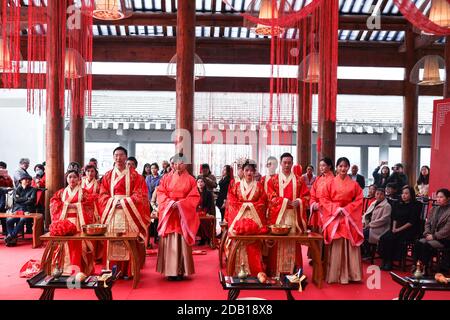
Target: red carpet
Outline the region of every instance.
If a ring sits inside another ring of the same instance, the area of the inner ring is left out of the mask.
[[[217,250],[212,250],[205,246],[194,248],[207,251],[207,255],[194,255],[196,273],[189,280],[178,282],[169,282],[161,275],[155,271],[156,257],[154,253],[148,256],[144,268],[141,272],[141,280],[137,289],[132,290],[132,281],[118,280],[113,289],[113,299],[118,300],[139,300],[143,299],[154,300],[160,299],[165,300],[180,300],[184,299],[203,300],[226,300],[228,291],[223,290],[218,279],[218,255]],[[42,290],[29,288],[25,278],[19,278],[19,270],[24,263],[31,259],[40,260],[43,249],[32,249],[30,241],[19,241],[18,246],[10,248],[0,244],[0,299],[28,299],[35,300],[39,298]],[[398,296],[400,286],[393,282],[388,273],[381,271],[380,289],[369,289],[366,284],[367,276],[363,283],[344,285],[329,285],[325,283],[322,289],[318,289],[311,281],[303,293],[293,292],[294,297],[298,300],[313,300],[317,299],[326,300],[390,300]],[[63,300],[79,300],[96,299],[92,290],[56,290],[54,299]],[[267,299],[286,299],[284,291],[241,291],[240,298],[249,297],[257,297]],[[450,292],[426,292],[424,300],[436,299],[450,300]],[[311,279],[311,266],[305,266],[305,274]],[[365,273],[369,264],[363,264]]]

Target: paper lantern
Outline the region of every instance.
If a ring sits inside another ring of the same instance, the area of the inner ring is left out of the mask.
[[[194,72],[194,80],[197,80],[205,77],[205,73],[206,75],[204,64],[200,57],[196,54],[194,56],[194,65],[195,63]],[[176,79],[177,71],[177,54],[175,54],[170,61],[168,65],[167,72],[167,76],[171,78]]]
[[[132,5],[131,0],[96,0],[94,3],[94,7],[93,14],[94,18],[102,20],[119,20],[130,17],[132,14]]]
[[[299,66],[298,77],[299,80],[306,82],[314,83],[318,83],[320,78],[320,70],[319,55],[317,52],[313,52],[306,56]]]
[[[66,79],[75,79],[80,78],[86,76],[86,62],[76,50],[70,48],[66,50],[65,57],[65,69],[64,74]]]
[[[450,4],[446,1],[448,0],[432,0],[431,4],[431,8],[429,14],[429,19],[436,24],[442,27],[449,28],[450,26]]]
[[[445,72],[440,73],[440,69],[445,69],[445,62],[443,58],[437,55],[427,55],[418,61],[411,71],[410,78],[410,82],[415,84],[428,86],[433,85],[439,85],[445,82]]]

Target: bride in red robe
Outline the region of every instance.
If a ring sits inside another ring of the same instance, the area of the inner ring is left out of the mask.
[[[117,147],[113,153],[115,164],[114,168],[108,172],[103,176],[98,200],[99,210],[101,214],[101,222],[108,225],[108,232],[112,233],[123,232],[137,232],[140,238],[138,248],[140,267],[144,266],[145,258],[145,241],[150,220],[150,207],[147,187],[144,178],[132,167],[126,167],[127,151],[124,147]],[[131,276],[130,254],[127,247],[123,241],[109,241],[106,250],[107,267],[110,268],[115,263],[124,276]]]
[[[50,200],[50,210],[52,221],[67,220],[71,222],[77,227],[77,231],[81,232],[81,226],[94,223],[94,204],[93,200],[85,190],[80,187],[80,177],[78,171],[74,170],[69,170],[66,174],[68,186],[56,192]],[[91,241],[66,241],[57,251],[55,258],[59,258],[58,262],[61,268],[63,268],[65,273],[72,273],[71,265],[79,266],[81,272],[87,275],[92,273],[94,269],[93,256],[93,246]]]
[[[269,211],[268,214],[268,224],[282,224],[291,225],[290,234],[295,234],[302,233],[307,231],[306,218],[306,210],[309,200],[309,191],[303,179],[292,172],[293,162],[293,155],[286,153],[280,157],[281,172],[273,176],[270,180],[268,186]],[[270,248],[268,258],[268,270],[271,276],[278,276],[282,273],[289,274],[293,274],[295,267],[302,267],[302,256],[301,245],[293,241],[282,241]]]
[[[250,219],[256,224],[252,234],[260,232],[264,233],[263,229],[266,229],[266,217],[265,217],[267,201],[267,197],[262,183],[255,181],[256,164],[246,161],[243,166],[244,176],[240,181],[230,184],[227,197],[227,207],[225,215],[225,220],[229,223],[228,233],[232,235],[237,233],[245,235],[245,231],[238,231],[235,229],[245,229],[245,223],[250,221],[243,219]],[[246,271],[255,277],[260,272],[264,272],[264,266],[262,260],[262,249],[260,240],[240,246],[237,251],[234,274],[238,274],[241,264],[244,263]],[[232,244],[231,239],[225,248],[229,249]]]
[[[363,199],[363,192],[358,183],[350,178],[347,173],[350,167],[350,163],[348,159],[344,157],[337,160],[337,176],[328,182],[323,193],[320,204],[323,209],[323,218],[322,216],[324,242],[328,246],[327,269],[326,279],[328,283],[337,283],[346,284],[350,281],[362,281],[362,271],[360,247],[364,240],[362,229],[362,220],[361,216]]]
[[[196,210],[200,197],[195,178],[190,175],[186,169],[186,160],[183,154],[178,154],[173,158],[175,171],[165,177],[161,180],[157,190],[158,212],[159,216],[158,233],[160,237],[158,249],[157,268],[157,272],[164,274],[170,280],[180,280],[184,277],[195,273],[194,263],[192,253],[192,247],[195,243],[195,238],[200,224],[200,220]]]

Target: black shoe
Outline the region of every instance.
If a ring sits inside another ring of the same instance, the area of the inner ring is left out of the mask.
[[[7,243],[6,245],[9,247],[12,247],[17,245],[17,238],[13,237],[11,237],[11,238]]]
[[[32,234],[33,233],[32,229],[27,229],[25,232],[25,234]]]
[[[4,241],[8,247],[9,242],[11,241],[12,237],[11,235],[7,235],[4,240]]]
[[[178,281],[178,279],[179,281],[178,276],[168,276],[167,279],[169,281]]]

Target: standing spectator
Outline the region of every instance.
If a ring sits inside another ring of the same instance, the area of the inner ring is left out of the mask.
[[[222,177],[220,181],[219,182],[219,191],[218,196],[216,201],[216,205],[219,209],[221,213],[221,221],[223,221],[224,220],[226,201],[229,187],[230,183],[233,178],[232,173],[232,169],[230,165],[225,165],[223,168],[222,173]]]
[[[270,156],[267,159],[266,166],[267,170],[266,172],[266,176],[262,177],[261,182],[263,184],[265,192],[267,193],[268,189],[268,183],[271,177],[275,175],[278,167],[278,161],[276,157]]]
[[[132,156],[131,156],[127,158],[126,164],[127,168],[132,167],[136,170],[138,166],[138,162],[136,158]]]
[[[199,216],[204,216],[209,215],[215,217],[215,209],[213,193],[206,188],[206,182],[204,177],[198,175],[197,182],[197,188],[200,195],[200,200],[196,210]],[[211,225],[213,223],[215,223],[215,220],[200,220],[200,225],[197,234],[201,239],[199,245],[203,245],[210,242],[212,238],[211,230],[213,229]]]
[[[379,250],[380,254],[383,259],[383,263],[380,269],[388,271],[392,270],[392,261],[401,259],[401,255],[404,250],[405,241],[412,241],[418,237],[420,229],[420,217],[422,206],[420,202],[416,201],[414,189],[409,186],[405,186],[402,190],[401,201],[392,205],[392,229],[381,236],[379,243]]]
[[[151,222],[149,228],[149,235],[147,243],[147,248],[150,244],[149,240],[152,235],[154,237],[155,243],[158,242],[157,225],[158,227],[157,212],[157,207],[156,198],[153,200],[154,197],[156,197],[155,191],[160,182],[161,178],[159,174],[159,167],[157,163],[152,163],[150,167],[151,169],[151,175],[146,177],[146,183],[148,191],[148,197],[151,202]]]
[[[159,173],[160,177],[161,176],[167,172],[167,170],[170,166],[170,165],[169,161],[165,160],[163,161],[162,162],[162,168]]]
[[[302,177],[307,187],[310,191],[313,184],[316,179],[316,177],[314,174],[314,168],[311,164],[309,165],[308,165],[306,169],[306,173],[302,175]]]
[[[8,175],[7,166],[6,162],[0,161],[0,212],[5,212],[6,210],[6,194],[8,190],[14,187],[12,178]],[[0,218],[1,222],[2,230],[3,235],[7,235],[6,220],[6,218]]]
[[[422,197],[428,197],[429,185],[429,180],[430,168],[426,165],[421,167],[420,174],[417,180],[416,184],[414,188],[416,192],[416,195]]]
[[[209,165],[206,163],[205,163],[201,165],[201,174],[200,176],[205,179],[204,180],[206,184],[206,187],[208,191],[213,191],[217,186],[217,180],[215,176],[211,173]]]
[[[372,175],[374,179],[374,184],[379,188],[385,188],[387,184],[387,181],[390,175],[390,171],[389,167],[384,164],[387,164],[387,161],[381,161],[379,166],[376,167],[373,172]],[[381,173],[379,173],[380,169],[381,167]]]
[[[425,225],[425,230],[423,234],[424,238],[416,241],[414,251],[415,261],[420,260],[426,268],[432,256],[434,249],[441,248],[450,248],[450,204],[449,206],[450,192],[448,189],[439,189],[436,193],[436,198],[437,206],[432,208]],[[442,270],[444,266],[439,266],[441,270],[440,271],[446,272],[448,270]]]
[[[408,178],[406,174],[404,174],[404,168],[402,164],[401,163],[397,163],[396,165],[392,167],[392,173],[389,177],[387,181],[388,185],[390,183],[395,183],[397,192],[401,192],[402,188],[406,185],[408,185]]]
[[[352,180],[357,182],[363,191],[365,187],[365,179],[363,175],[358,174],[359,168],[357,165],[353,165],[351,168],[351,174],[349,175]]]
[[[44,214],[45,210],[45,167],[41,164],[37,164],[34,168],[35,176],[32,182],[32,187],[37,189],[36,190],[36,211],[40,213]]]
[[[27,158],[21,158],[19,162],[19,167],[15,172],[13,176],[14,180],[14,185],[16,188],[20,185],[19,180],[21,176],[25,174],[29,175],[27,171],[27,168],[28,170],[30,164],[30,160]]]
[[[91,158],[89,161],[88,165],[94,166],[98,171],[98,162],[96,158]]]
[[[15,189],[14,194],[14,200],[13,213],[23,211],[23,213],[35,211],[36,191],[31,185],[32,178],[29,174],[23,173],[19,178],[19,186]],[[7,218],[7,228],[8,234],[5,240],[6,246],[15,246],[17,242],[17,235],[21,230],[25,224],[26,218],[12,218]]]
[[[146,180],[147,176],[151,176],[152,175],[151,170],[151,165],[149,163],[145,163],[145,166],[144,164],[142,175]]]

